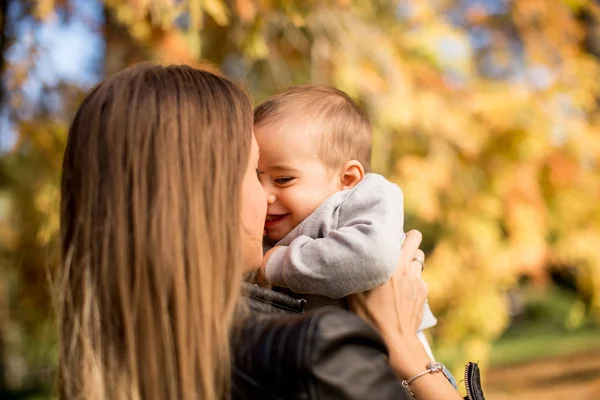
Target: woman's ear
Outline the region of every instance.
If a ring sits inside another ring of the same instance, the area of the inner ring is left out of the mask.
[[[343,190],[349,189],[353,187],[361,181],[364,177],[365,173],[364,168],[360,162],[356,160],[350,160],[343,165],[340,170],[340,189]]]

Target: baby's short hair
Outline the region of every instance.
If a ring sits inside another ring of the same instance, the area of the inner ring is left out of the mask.
[[[274,124],[280,124],[291,119],[295,123],[311,122],[312,128],[312,134],[316,134],[320,137],[319,157],[331,169],[338,168],[348,161],[354,159],[360,161],[366,172],[370,171],[372,130],[368,117],[348,95],[342,91],[331,87],[315,85],[303,85],[290,88],[269,98],[255,109],[254,116],[254,126],[259,127]]]

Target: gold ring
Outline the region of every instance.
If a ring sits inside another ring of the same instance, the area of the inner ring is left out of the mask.
[[[424,261],[423,261],[416,257],[415,258],[414,256],[413,261],[416,261],[420,263],[422,267],[421,270],[422,272],[424,269]]]

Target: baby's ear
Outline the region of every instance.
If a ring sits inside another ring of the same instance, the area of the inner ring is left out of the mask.
[[[353,187],[361,181],[364,177],[365,173],[364,168],[360,162],[356,160],[350,160],[344,164],[341,168],[340,173],[340,189],[343,190],[349,189]]]

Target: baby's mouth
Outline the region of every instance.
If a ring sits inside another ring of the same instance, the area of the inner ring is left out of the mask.
[[[265,228],[271,227],[277,224],[282,221],[288,216],[291,214],[287,213],[285,214],[278,214],[280,215],[274,214],[269,214],[266,216],[265,223]]]

